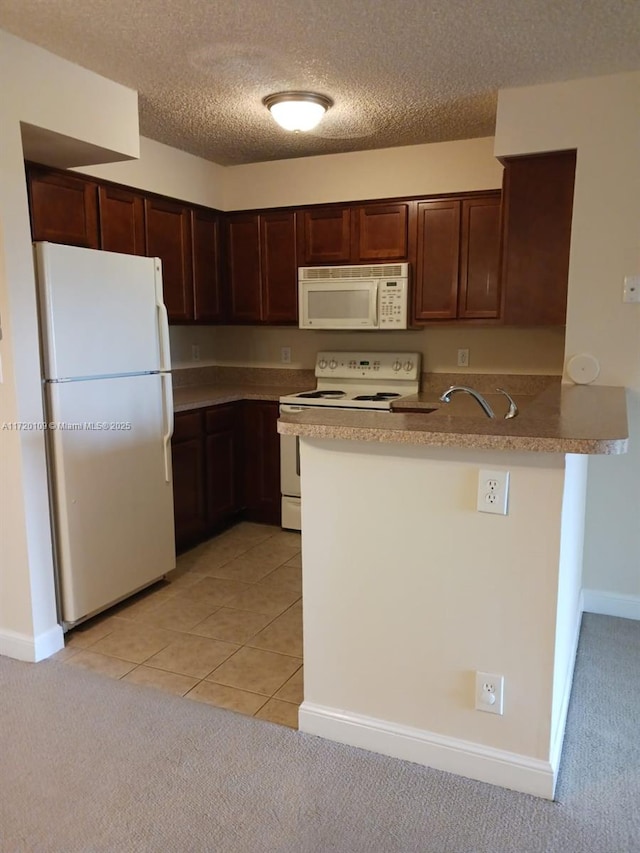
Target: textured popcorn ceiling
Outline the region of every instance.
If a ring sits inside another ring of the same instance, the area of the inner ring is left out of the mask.
[[[0,0],[0,27],[139,92],[141,134],[224,165],[493,135],[497,89],[640,69],[640,0],[261,0]],[[336,103],[318,128],[307,134],[290,134],[277,127],[260,101],[266,94],[289,89],[313,90],[329,95]]]

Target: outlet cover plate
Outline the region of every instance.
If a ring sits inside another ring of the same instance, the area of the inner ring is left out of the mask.
[[[477,502],[477,511],[487,513],[503,515],[508,515],[509,471],[480,469],[478,479]]]
[[[504,711],[504,675],[476,671],[475,684],[475,709],[481,711],[499,715],[503,715]]]
[[[640,275],[629,275],[624,277],[623,296],[623,302],[628,303],[640,303]]]
[[[468,348],[460,348],[457,352],[457,366],[462,367],[468,367],[470,362],[470,353]]]

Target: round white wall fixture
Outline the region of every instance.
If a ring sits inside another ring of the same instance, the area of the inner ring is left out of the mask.
[[[572,381],[577,384],[588,384],[594,381],[598,377],[600,370],[600,365],[598,360],[593,356],[589,354],[578,354],[573,356],[567,361],[566,370],[567,374]]]

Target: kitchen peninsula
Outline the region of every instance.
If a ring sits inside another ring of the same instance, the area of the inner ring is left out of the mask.
[[[402,403],[412,408],[440,406],[428,414],[313,411],[280,417],[279,432],[300,438],[302,493],[305,687],[299,722],[302,731],[551,799],[558,773],[582,610],[581,586],[584,507],[588,454],[623,454],[628,447],[625,390],[620,388],[556,385],[529,399],[515,420],[487,419],[479,408],[456,415],[455,401],[445,407],[428,393]],[[478,484],[490,471],[509,472],[507,515],[478,512]],[[475,710],[476,672],[504,677],[504,715]]]

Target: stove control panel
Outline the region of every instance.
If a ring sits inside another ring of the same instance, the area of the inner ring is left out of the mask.
[[[318,352],[316,360],[315,374],[317,378],[354,379],[401,380],[419,381],[421,366],[421,353],[411,352],[331,352]]]

